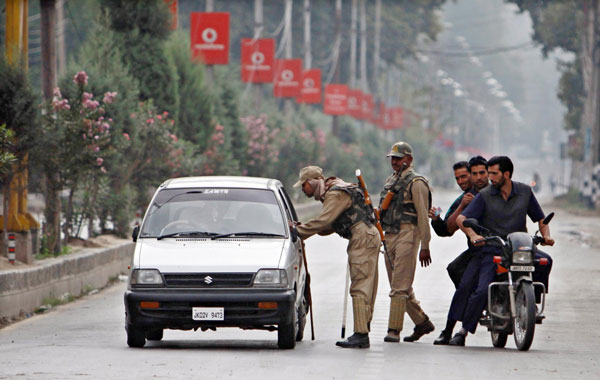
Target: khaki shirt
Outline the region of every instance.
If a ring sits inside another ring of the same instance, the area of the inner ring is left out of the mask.
[[[315,234],[325,234],[334,232],[331,225],[340,215],[352,205],[352,203],[350,195],[344,191],[338,190],[334,190],[330,191],[327,191],[323,200],[323,208],[319,216],[305,223],[298,225],[297,228],[300,238],[305,239]]]
[[[429,243],[431,238],[428,215],[429,207],[429,189],[426,183],[421,180],[417,180],[413,182],[411,189],[411,193],[414,204],[417,211],[417,229],[418,229],[421,241],[421,249],[429,249]]]

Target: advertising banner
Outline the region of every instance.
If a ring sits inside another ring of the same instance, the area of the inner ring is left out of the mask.
[[[370,94],[363,93],[362,96],[361,102],[362,106],[362,120],[365,120],[370,121],[373,117],[374,109],[374,105],[373,96]]]
[[[299,103],[303,103],[316,104],[321,103],[322,99],[321,80],[321,69],[309,69],[303,71],[302,76],[301,88],[300,95],[297,99]]]
[[[302,59],[284,59],[280,60],[276,59],[275,61],[273,93],[275,97],[296,97],[300,95],[300,85],[302,70]]]
[[[355,89],[348,89],[348,98],[347,113],[356,119],[362,119],[362,91]]]
[[[243,82],[260,83],[268,83],[273,81],[275,54],[275,39],[257,39],[243,38],[241,44],[241,78]]]
[[[347,113],[348,87],[347,85],[337,84],[330,84],[325,86],[324,101],[324,113],[332,115],[343,115]]]
[[[229,54],[229,13],[208,12],[210,13],[192,12],[190,15],[190,30],[192,59],[196,60],[200,60],[206,64],[228,64]]]

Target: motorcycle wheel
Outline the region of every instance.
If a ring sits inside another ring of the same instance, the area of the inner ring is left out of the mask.
[[[500,332],[496,332],[492,331],[491,334],[491,338],[493,346],[497,348],[504,348],[507,342],[508,334],[509,333]]]
[[[536,312],[535,305],[535,297],[532,283],[527,282],[522,282],[519,287],[516,294],[515,305],[515,317],[513,321],[514,340],[519,351],[525,351],[529,349],[532,343],[534,337]]]

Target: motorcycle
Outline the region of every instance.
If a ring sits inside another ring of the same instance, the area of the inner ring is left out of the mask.
[[[545,307],[545,287],[543,283],[533,281],[532,274],[535,270],[535,263],[543,266],[548,264],[547,259],[534,259],[536,246],[544,241],[538,230],[532,237],[524,232],[514,232],[509,234],[505,240],[498,236],[492,236],[489,230],[479,225],[476,219],[465,219],[464,225],[477,231],[483,236],[485,241],[493,241],[498,242],[502,249],[501,256],[494,256],[494,261],[498,266],[496,280],[488,285],[488,304],[483,316],[478,323],[490,330],[493,347],[502,348],[506,345],[508,335],[513,334],[516,346],[521,351],[527,351],[533,342],[536,320],[543,312]],[[534,287],[541,287],[541,306],[539,311],[536,306]],[[548,224],[555,214],[551,213],[543,220],[543,224]]]

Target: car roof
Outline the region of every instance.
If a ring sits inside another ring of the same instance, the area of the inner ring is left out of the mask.
[[[268,189],[272,190],[276,189],[277,185],[281,186],[281,182],[279,180],[268,178],[237,176],[200,176],[196,177],[185,177],[169,179],[162,183],[160,187],[169,189],[180,188],[202,187],[219,188],[241,188],[264,189]]]

